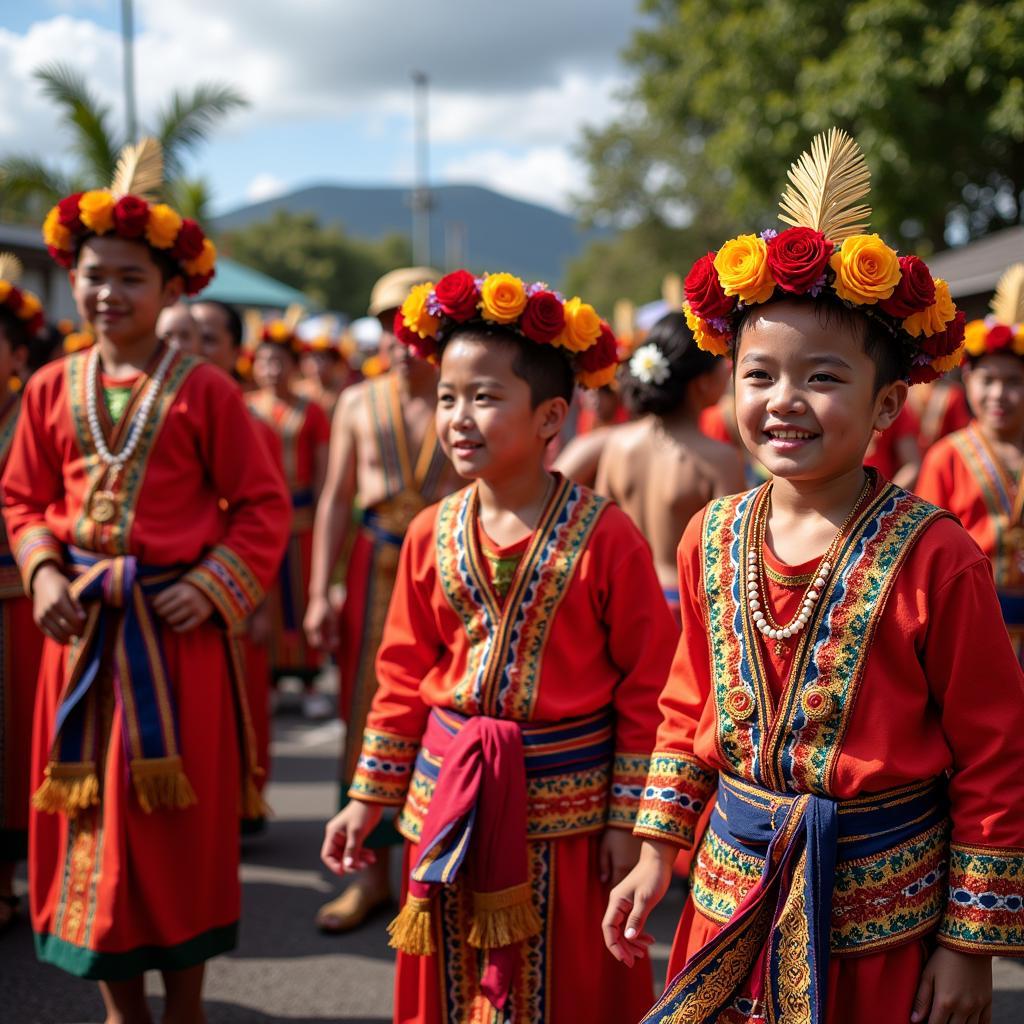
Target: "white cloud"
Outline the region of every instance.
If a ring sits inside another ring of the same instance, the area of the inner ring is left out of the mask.
[[[568,210],[570,195],[581,192],[586,180],[585,168],[563,147],[552,145],[532,148],[521,154],[514,154],[498,148],[475,151],[462,158],[446,162],[441,169],[441,177],[446,183],[461,184],[483,184],[512,196],[563,210]]]
[[[273,199],[287,191],[287,184],[275,175],[268,173],[262,173],[255,176],[246,187],[246,199],[252,203]]]

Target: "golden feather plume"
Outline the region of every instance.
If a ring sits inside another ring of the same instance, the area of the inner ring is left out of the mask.
[[[289,331],[294,332],[298,324],[303,318],[305,311],[302,305],[294,303],[287,307],[282,318]]]
[[[21,279],[23,269],[23,265],[20,259],[12,253],[0,253],[0,280],[4,280],[14,284]]]
[[[163,157],[161,145],[156,139],[148,137],[135,144],[126,146],[121,152],[110,188],[115,197],[132,194],[151,202],[158,199],[163,187]]]
[[[663,279],[661,289],[663,299],[668,305],[671,311],[675,312],[681,309],[685,295],[683,281],[680,275],[676,273],[667,273]]]
[[[870,220],[871,208],[865,205],[854,205],[870,193],[870,172],[859,146],[846,132],[834,127],[826,134],[819,134],[813,139],[810,152],[805,151],[791,167],[788,175],[790,182],[780,201],[780,219],[786,223],[818,230],[831,240],[838,243],[850,236],[864,232]]]
[[[249,308],[244,311],[244,322],[245,348],[251,352],[256,349],[260,341],[264,322],[262,313],[258,309]]]
[[[622,342],[630,341],[633,337],[635,329],[635,305],[630,299],[620,299],[615,302],[613,309],[613,331]]]
[[[996,287],[996,291],[990,306],[991,312],[999,323],[1011,325],[1024,323],[1024,263],[1018,263],[1008,268],[1001,276]]]

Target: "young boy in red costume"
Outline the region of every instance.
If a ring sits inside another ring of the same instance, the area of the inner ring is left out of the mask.
[[[20,904],[13,892],[13,877],[16,863],[26,857],[29,798],[29,771],[31,758],[32,706],[43,636],[32,620],[32,602],[26,597],[6,533],[0,523],[0,933],[11,924]],[[21,262],[9,254],[0,254],[0,475],[6,464],[20,409],[22,377],[31,343],[44,327],[42,307],[36,296],[16,286],[21,274]]]
[[[245,396],[251,412],[276,432],[280,440],[285,476],[292,500],[291,536],[278,575],[270,646],[272,671],[276,679],[294,674],[305,683],[303,710],[310,717],[327,717],[333,708],[329,699],[312,688],[322,663],[322,655],[307,643],[302,627],[311,572],[312,532],[314,513],[326,473],[330,424],[320,404],[297,394],[294,389],[301,343],[293,328],[284,321],[274,320],[264,324],[253,358],[253,373],[256,389]]]
[[[1024,487],[1021,483],[1024,466],[1024,264],[1018,264],[1007,271],[1000,280],[989,317],[969,323],[966,328],[967,363],[962,371],[966,390],[975,418],[971,424],[939,441],[926,455],[916,490],[921,497],[955,513],[990,560],[1006,625],[1020,660],[1024,658]]]
[[[623,512],[588,490],[544,469],[547,446],[563,425],[576,378],[597,387],[614,374],[615,339],[589,306],[501,273],[479,279],[459,271],[413,290],[395,321],[399,338],[426,356],[439,346],[438,435],[457,472],[474,483],[416,516],[407,532],[377,665],[379,679],[348,804],[327,826],[322,857],[334,872],[358,870],[373,856],[363,843],[385,806],[402,806],[398,827],[408,841],[409,890],[391,932],[398,956],[394,1020],[425,1022],[583,1020],[613,1024],[636,1019],[650,998],[652,976],[619,968],[600,945],[599,916],[608,886],[628,869],[637,854],[631,831],[653,736],[657,693],[664,680],[676,635],[645,541]]]
[[[717,800],[691,874],[692,890],[671,951],[669,984],[645,1022],[799,1021],[805,1024],[943,1024],[990,1019],[992,954],[1020,953],[1024,853],[1024,680],[1002,626],[988,562],[955,518],[864,469],[863,458],[873,432],[890,426],[906,399],[909,381],[934,379],[962,358],[963,323],[945,286],[914,256],[899,257],[877,235],[863,234],[867,208],[849,208],[867,193],[870,176],[852,139],[833,130],[794,166],[783,207],[789,230],[737,237],[698,262],[687,278],[688,314],[701,344],[734,356],[737,419],[745,446],[772,473],[773,481],[745,494],[714,500],[689,523],[679,548],[683,635],[661,702],[663,718],[635,834],[645,838],[638,865],[612,893],[604,923],[608,948],[628,964],[644,953],[644,922],[667,885],[676,850],[694,843],[693,824],[717,782]]]
[[[244,458],[258,443],[239,390],[216,369],[162,344],[154,333],[160,310],[205,285],[214,271],[215,250],[198,225],[137,191],[160,187],[159,145],[146,140],[123,156],[113,186],[65,198],[47,217],[43,235],[55,259],[68,268],[80,317],[94,326],[97,344],[40,370],[29,382],[3,483],[6,522],[25,587],[32,596],[36,621],[47,635],[40,670],[34,729],[29,885],[38,956],[81,977],[99,979],[110,1022],[149,1023],[142,976],[150,968],[162,971],[166,987],[165,1022],[202,1022],[201,992],[205,960],[234,946],[239,914],[238,813],[255,803],[251,735],[244,686],[228,632],[241,624],[259,601],[285,543],[287,493],[267,458]]]

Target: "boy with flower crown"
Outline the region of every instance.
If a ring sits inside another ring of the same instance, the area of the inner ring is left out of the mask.
[[[6,533],[0,523],[0,934],[12,923],[20,905],[12,890],[15,865],[26,857],[31,749],[32,706],[35,687],[35,677],[44,638],[32,620],[32,605],[24,592]],[[31,343],[45,327],[41,304],[35,295],[18,287],[22,266],[14,255],[0,253],[0,475],[6,463],[20,410],[22,377]]]
[[[81,977],[99,979],[110,1022],[149,1022],[142,977],[149,968],[162,971],[166,987],[165,1022],[200,1022],[204,961],[235,944],[239,909],[237,814],[256,811],[251,730],[242,676],[231,637],[259,601],[284,546],[288,495],[268,459],[239,457],[258,446],[239,390],[220,371],[161,343],[154,332],[160,310],[204,286],[214,271],[215,250],[197,225],[138,192],[160,188],[160,146],[146,139],[123,156],[113,186],[70,197],[50,211],[43,234],[53,256],[68,268],[79,314],[95,328],[96,345],[42,368],[29,382],[3,482],[5,518],[21,576],[47,640],[41,660],[34,727],[29,889],[38,956]]]
[[[953,517],[864,469],[863,458],[873,431],[890,426],[905,401],[909,381],[933,380],[963,358],[963,324],[946,287],[914,256],[900,256],[864,228],[868,170],[854,141],[834,129],[794,166],[782,208],[789,230],[735,238],[698,262],[687,278],[688,315],[702,344],[733,355],[737,418],[744,445],[772,472],[773,481],[745,494],[714,500],[687,526],[678,553],[684,621],[681,640],[661,702],[662,721],[635,832],[645,840],[637,866],[612,893],[603,923],[607,945],[628,964],[645,951],[644,922],[665,890],[677,850],[693,844],[695,822],[717,783],[714,810],[691,871],[691,893],[671,953],[669,983],[645,1022],[768,1021],[814,1024],[960,1024],[991,1019],[991,956],[1024,949],[1024,679],[1003,629],[987,560]],[[844,202],[823,203],[843,181]]]
[[[965,325],[967,362],[963,371],[964,384],[975,419],[963,429],[941,440],[926,455],[916,489],[920,496],[954,513],[990,560],[1005,623],[1018,656],[1024,665],[1024,487],[1021,483],[1024,466],[1024,263],[1009,268],[998,282],[990,316]]]
[[[632,828],[653,737],[656,704],[677,632],[662,597],[647,545],[623,512],[588,490],[544,469],[547,446],[563,426],[575,381],[598,387],[615,374],[615,338],[589,305],[500,273],[480,279],[458,271],[436,283],[414,288],[395,323],[398,338],[422,356],[440,358],[437,429],[444,450],[470,486],[417,515],[407,531],[377,664],[378,681],[348,805],[328,824],[321,857],[335,872],[358,870],[373,858],[363,842],[387,806],[402,807],[397,826],[407,840],[408,884],[402,911],[389,929],[398,954],[394,1020],[425,1022],[630,1021],[650,999],[651,973],[627,973],[600,947],[599,914],[608,886],[627,871],[635,856]]]

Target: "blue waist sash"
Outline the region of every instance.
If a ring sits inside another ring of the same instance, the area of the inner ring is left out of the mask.
[[[1024,626],[1024,591],[997,589],[1004,622],[1007,626]]]
[[[403,543],[403,537],[385,528],[381,523],[381,517],[371,509],[362,511],[362,527],[378,542],[400,548]]]
[[[739,901],[722,930],[686,963],[643,1022],[711,1022],[728,1007],[761,1009],[771,1020],[821,1023],[825,1015],[834,901],[853,908],[854,932],[872,933],[870,914],[880,892],[899,903],[899,924],[880,944],[891,945],[933,928],[941,909],[940,892],[945,869],[946,804],[943,785],[938,779],[843,802],[811,794],[783,794],[722,774],[718,798],[700,857],[715,860],[719,850],[729,850],[729,860],[759,867],[761,872]],[[907,883],[901,878],[894,893],[891,871],[877,891],[871,892],[871,866],[876,858],[884,870],[907,861]],[[837,890],[837,878],[843,879],[843,862],[858,862]],[[724,887],[736,886],[737,878],[724,877]],[[716,877],[717,861],[706,873]],[[695,878],[695,903],[701,905]]]

